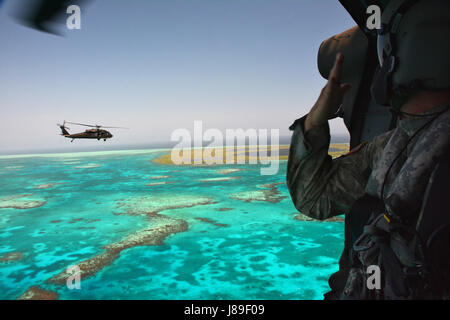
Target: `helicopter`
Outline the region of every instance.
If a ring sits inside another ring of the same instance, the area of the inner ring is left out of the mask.
[[[128,129],[130,128],[118,127],[107,127],[99,125],[92,125],[79,123],[69,122],[64,120],[63,124],[57,124],[61,130],[61,135],[67,138],[71,138],[71,143],[76,139],[95,139],[99,140],[102,139],[105,141],[113,137],[113,135],[109,131],[99,128],[113,128]],[[71,134],[67,131],[68,127],[66,127],[66,123],[95,128],[93,129],[88,129],[83,132]]]

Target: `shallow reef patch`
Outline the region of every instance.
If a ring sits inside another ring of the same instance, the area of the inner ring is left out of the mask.
[[[224,207],[218,208],[215,210],[223,212],[224,211],[228,211],[233,210],[233,208]]]
[[[17,299],[20,300],[58,300],[59,297],[57,293],[53,291],[47,290],[44,289],[38,286],[33,286],[29,288]]]
[[[28,209],[40,207],[46,204],[46,201],[41,198],[39,198],[33,197],[33,194],[24,194],[22,195],[17,195],[1,198],[0,199],[0,209],[4,208],[23,209]]]
[[[175,183],[175,181],[160,181],[162,182],[158,182],[150,183],[146,184],[146,186],[156,186],[170,184]]]
[[[104,252],[80,262],[76,264],[80,269],[82,279],[90,277],[94,275],[100,270],[106,266],[110,265],[114,260],[118,258],[120,254],[123,250],[138,246],[149,246],[162,245],[165,238],[172,234],[185,231],[188,229],[188,225],[185,220],[169,218],[161,215],[156,215],[151,218],[151,222],[150,226],[142,230],[133,233],[121,240],[117,242],[109,244],[103,247]],[[70,274],[64,270],[46,281],[56,284],[65,284]]]
[[[164,194],[162,195],[153,195],[133,197],[116,201],[118,207],[122,212],[118,214],[141,215],[146,215],[150,216],[154,214],[165,210],[174,209],[186,208],[201,205],[206,205],[216,203],[214,198],[205,196],[183,195],[178,195],[175,197],[171,194]]]
[[[108,244],[103,247],[104,252],[75,264],[80,268],[82,279],[93,276],[104,267],[112,264],[114,260],[118,258],[123,250],[138,246],[155,246],[162,245],[167,237],[173,234],[188,230],[188,223],[184,220],[166,216],[158,213],[165,210],[182,208],[215,203],[214,199],[210,197],[187,195],[174,198],[172,194],[157,196],[152,195],[146,196],[140,196],[117,200],[117,205],[123,212],[118,214],[141,215],[145,215],[148,221],[148,226],[131,234],[116,242]],[[64,284],[70,275],[64,270],[48,279],[47,282],[55,284]]]
[[[147,178],[149,179],[162,179],[169,178],[172,176],[166,175],[160,175],[156,176],[151,176]]]
[[[297,214],[294,217],[295,220],[304,221],[323,222],[343,222],[345,221],[344,218],[343,218],[339,216],[335,216],[328,219],[323,220],[319,220],[311,218],[301,213]]]
[[[33,187],[36,189],[49,189],[55,186],[55,185],[62,184],[60,183],[43,183],[45,184],[40,184]]]
[[[194,218],[197,220],[214,225],[218,227],[227,227],[230,225],[226,224],[219,223],[216,221],[208,218],[200,217],[196,217],[198,218]]]
[[[101,167],[101,165],[99,164],[93,163],[89,163],[89,164],[78,166],[73,167],[77,169],[93,168]]]
[[[0,263],[8,263],[17,261],[23,259],[24,255],[19,251],[13,251],[15,252],[10,252],[0,256]]]
[[[233,173],[238,172],[245,170],[246,169],[238,168],[227,168],[225,169],[220,169],[216,171],[219,174],[224,174],[224,175]]]
[[[233,176],[231,177],[220,177],[212,178],[200,179],[197,181],[204,182],[215,182],[226,181],[240,179],[242,178],[239,176]]]
[[[284,182],[276,182],[278,183],[264,184],[260,185],[256,187],[263,188],[262,190],[257,190],[247,191],[231,194],[228,196],[232,199],[240,200],[244,202],[263,201],[271,203],[277,203],[288,197],[286,196],[282,196],[278,189],[277,190],[277,185],[284,184]]]

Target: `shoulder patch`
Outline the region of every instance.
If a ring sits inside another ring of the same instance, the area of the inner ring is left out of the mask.
[[[362,149],[367,143],[367,141],[363,142],[359,145],[351,150],[342,156],[348,156],[352,154],[356,153]]]

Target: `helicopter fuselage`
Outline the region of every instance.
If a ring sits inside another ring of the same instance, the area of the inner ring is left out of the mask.
[[[102,139],[104,140],[112,138],[113,136],[109,131],[101,129],[88,129],[83,132],[79,133],[69,134],[62,134],[64,137],[74,139],[95,139],[99,140]]]
[[[61,130],[61,135],[67,138],[72,139],[71,142],[76,139],[93,139],[102,140],[106,141],[114,136],[108,131],[100,128],[102,127],[107,128],[129,129],[122,127],[106,127],[99,125],[95,124],[95,125],[79,123],[64,121],[63,124],[56,124]],[[65,127],[66,123],[78,125],[83,126],[90,127],[93,129],[88,129],[83,132],[77,133],[72,134],[67,131],[68,127]]]

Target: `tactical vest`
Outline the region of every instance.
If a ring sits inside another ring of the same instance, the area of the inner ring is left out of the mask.
[[[325,299],[448,299],[450,295],[450,204],[448,200],[450,187],[450,152],[447,151],[439,160],[430,177],[429,183],[425,193],[421,211],[419,216],[410,218],[408,224],[392,221],[386,214],[385,205],[380,199],[367,194],[355,202],[346,217],[345,228],[345,246],[339,264],[339,271],[330,277],[329,284],[332,290],[325,295]],[[368,285],[368,281],[372,274],[368,272],[370,266],[377,266],[381,272],[381,288],[374,288]]]

